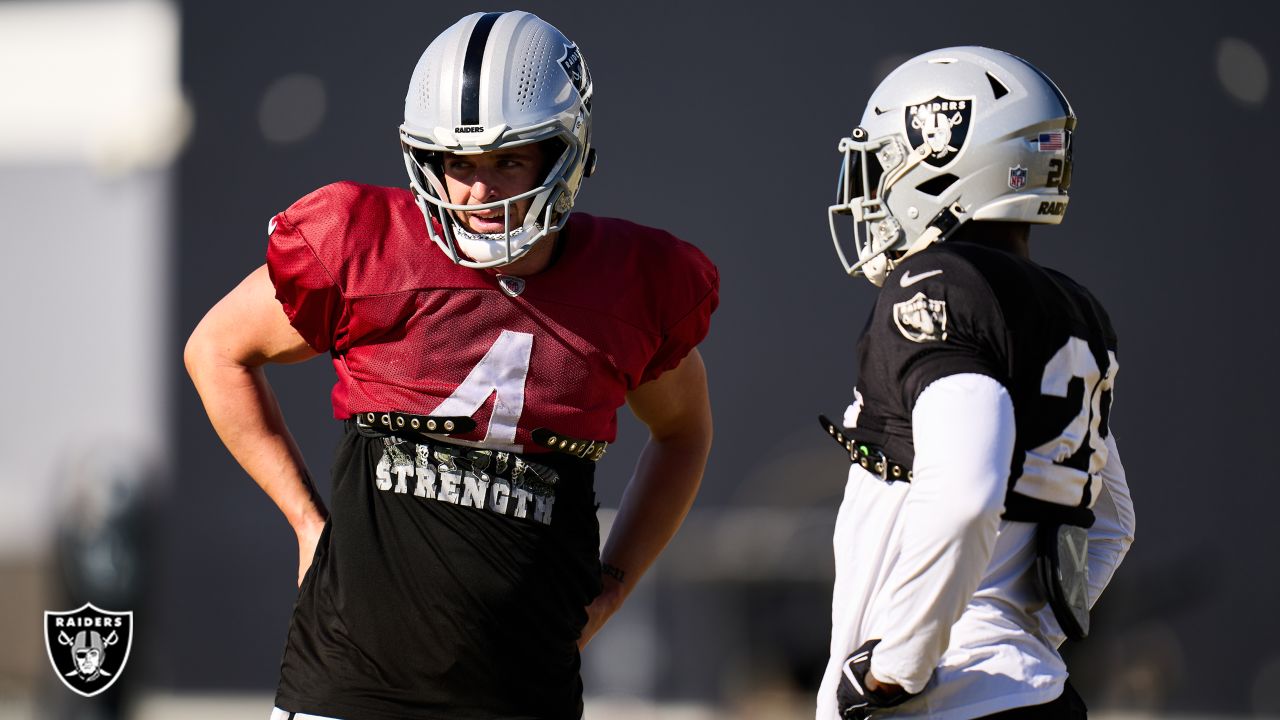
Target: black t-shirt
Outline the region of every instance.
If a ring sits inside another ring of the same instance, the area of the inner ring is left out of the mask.
[[[859,345],[859,392],[862,404],[854,434],[859,440],[881,445],[890,459],[910,466],[914,457],[911,414],[918,397],[934,380],[954,374],[975,373],[992,377],[1004,386],[1012,398],[1016,420],[1016,438],[1005,517],[1009,519],[1032,520],[1064,516],[1090,523],[1097,474],[1105,463],[1111,393],[1117,370],[1116,337],[1105,311],[1085,288],[1062,274],[1006,252],[971,243],[954,241],[937,244],[905,260],[886,280]]]
[[[563,720],[582,716],[582,688],[577,640],[587,618],[585,608],[600,591],[599,538],[591,463],[559,453],[517,456],[416,439],[381,436],[348,423],[334,463],[331,515],[299,592],[282,664],[276,703],[281,709],[347,719]]]

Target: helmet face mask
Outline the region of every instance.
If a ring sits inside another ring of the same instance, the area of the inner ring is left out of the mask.
[[[593,169],[595,155],[590,145],[590,104],[593,88],[589,72],[578,48],[553,27],[531,14],[516,11],[504,13],[478,13],[465,17],[434,40],[418,62],[406,99],[405,121],[399,132],[409,184],[425,217],[429,236],[451,260],[464,266],[482,268],[510,264],[526,254],[540,240],[564,228],[583,180]],[[546,141],[560,151],[542,181],[530,189],[489,203],[463,205],[451,202],[440,165],[431,161],[448,153],[465,156]],[[456,213],[495,210],[504,211],[504,232],[479,234],[467,229]],[[513,216],[516,204],[528,200],[530,205],[522,221]]]
[[[881,278],[891,270],[890,264],[905,251],[905,238],[900,224],[888,211],[882,199],[886,190],[905,171],[908,155],[901,140],[893,136],[866,141],[866,131],[860,127],[854,130],[851,136],[840,141],[838,150],[843,154],[837,189],[837,202],[828,209],[829,222],[837,253],[848,274],[864,274],[870,278]],[[846,254],[837,225],[839,217],[851,218],[852,253]]]
[[[935,51],[913,58],[890,74],[873,93],[859,126],[837,146],[842,156],[835,203],[828,208],[829,225],[840,262],[849,275],[862,275],[879,287],[901,260],[948,236],[965,221],[980,220],[1057,224],[1065,211],[1071,167],[1070,142],[1076,119],[1062,93],[1043,73],[1019,58],[988,48],[964,47]]]

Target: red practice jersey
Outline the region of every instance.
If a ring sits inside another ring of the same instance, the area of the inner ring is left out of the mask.
[[[342,419],[367,411],[395,411],[423,415],[470,416],[478,423],[474,432],[449,439],[510,451],[538,450],[529,433],[539,427],[584,440],[614,441],[617,412],[629,391],[675,367],[704,337],[718,300],[718,274],[713,264],[697,249],[665,232],[623,221],[574,213],[561,235],[559,255],[548,269],[524,278],[526,288],[515,298],[504,293],[497,282],[502,269],[478,270],[453,264],[429,238],[423,216],[409,191],[343,182],[319,188],[273,219],[266,261],[277,295],[292,325],[315,350],[331,354],[338,379],[331,395],[335,417]]]

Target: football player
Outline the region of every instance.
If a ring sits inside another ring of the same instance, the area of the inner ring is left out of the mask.
[[[583,178],[591,174],[591,75],[577,46],[544,20],[524,12],[470,14],[443,32],[426,48],[411,77],[400,134],[409,190],[341,182],[316,190],[270,220],[267,261],[207,313],[188,341],[185,361],[215,429],[234,456],[282,511],[298,535],[300,589],[287,639],[273,717],[384,718],[577,718],[583,709],[579,651],[626,597],[680,525],[697,491],[712,436],[704,366],[697,351],[719,297],[717,270],[700,251],[667,233],[620,220],[571,213]],[[338,377],[332,393],[334,416],[347,424],[334,464],[331,508],[322,505],[263,373],[263,364],[299,361],[328,353]],[[625,402],[651,432],[601,557],[592,468],[616,433],[616,410]]]
[[[828,210],[833,238],[845,270],[882,288],[859,345],[858,387],[842,424],[823,422],[853,460],[834,535],[836,565],[830,658],[817,702],[817,719],[862,718],[1085,717],[1085,705],[1070,686],[1058,647],[1065,637],[1087,634],[1089,612],[1134,539],[1133,506],[1108,419],[1118,367],[1115,334],[1103,307],[1082,285],[1029,259],[1030,226],[1059,223],[1067,206],[1075,116],[1065,97],[1047,76],[1018,57],[982,47],[956,47],[923,54],[898,67],[874,90],[859,125],[838,144],[842,159],[837,202]]]

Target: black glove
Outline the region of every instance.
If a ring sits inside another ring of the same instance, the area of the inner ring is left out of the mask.
[[[897,706],[912,698],[914,694],[901,690],[889,695],[871,691],[866,688],[865,678],[869,671],[873,649],[881,640],[874,639],[866,642],[851,654],[843,663],[840,682],[836,692],[840,717],[846,720],[863,720],[871,716],[874,710]]]

